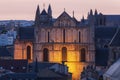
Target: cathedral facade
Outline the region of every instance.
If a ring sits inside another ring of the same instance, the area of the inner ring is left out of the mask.
[[[73,75],[73,79],[78,79],[80,78],[80,74],[84,67],[88,65],[96,63],[95,62],[95,54],[94,35],[94,26],[88,26],[89,22],[87,23],[84,19],[84,17],[81,21],[77,21],[74,16],[74,12],[72,17],[65,11],[63,11],[61,15],[57,18],[56,19],[52,17],[52,10],[50,5],[49,4],[48,10],[43,9],[41,13],[38,5],[38,8],[37,6],[35,21],[35,25],[28,29],[20,29],[18,37],[15,42],[14,59],[28,59],[29,62],[32,62],[36,60],[36,57],[39,62],[62,63],[66,64],[69,68],[69,73],[70,71]],[[89,13],[92,14],[92,11]],[[24,37],[23,35],[24,33]]]

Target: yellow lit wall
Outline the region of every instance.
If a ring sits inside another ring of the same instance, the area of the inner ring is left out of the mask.
[[[27,59],[27,46],[30,46],[31,48],[31,55],[30,53],[31,57],[31,60],[28,60],[28,62],[32,62],[33,60],[33,47],[31,42],[24,42],[20,41],[22,42],[18,41],[20,42],[16,41],[14,45],[14,59]]]
[[[83,70],[83,66],[84,68],[87,64],[86,63],[76,62],[69,62],[69,61],[65,63],[68,67],[69,68],[68,71],[72,73],[72,78],[73,80],[77,80],[80,79],[80,75]]]
[[[43,47],[43,49],[46,48],[50,49],[49,50],[49,61],[51,62],[55,62],[62,63],[62,48],[65,47],[67,48],[67,62],[65,62],[65,65],[69,66],[68,67],[69,72],[73,73],[72,74],[73,79],[78,80],[80,79],[80,73],[82,72],[83,68],[84,67],[88,64],[84,62],[80,62],[80,54],[79,50],[82,48],[85,48],[87,51],[87,47],[85,46],[70,44],[63,45],[59,44],[54,44],[54,46],[52,49],[51,46],[47,45],[48,46]],[[43,51],[42,51],[38,54],[43,54]],[[87,59],[87,55],[86,57],[86,60],[89,59],[89,56]],[[86,50],[86,55],[88,54]],[[44,56],[39,57],[41,58]],[[77,50],[76,48],[77,46]]]

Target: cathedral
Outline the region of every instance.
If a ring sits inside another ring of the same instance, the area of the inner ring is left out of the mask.
[[[80,74],[84,67],[88,65],[95,65],[95,27],[97,26],[101,26],[112,25],[112,23],[111,22],[107,23],[106,16],[101,13],[98,14],[97,10],[93,13],[92,9],[88,14],[87,19],[84,19],[84,17],[79,21],[76,19],[73,11],[73,16],[71,16],[64,10],[57,18],[53,18],[51,5],[49,5],[47,10],[44,9],[41,11],[38,5],[37,8],[35,18],[35,24],[32,26],[28,28],[19,28],[17,38],[14,44],[14,59],[27,59],[29,62],[30,63],[36,60],[36,57],[39,62],[59,63],[63,63],[68,66],[69,70],[72,74],[73,79],[78,79],[80,78]]]

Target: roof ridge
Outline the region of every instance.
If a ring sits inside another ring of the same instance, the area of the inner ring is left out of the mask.
[[[112,45],[110,44],[112,43],[114,39],[117,35],[120,29],[120,27],[118,27],[116,31],[116,32],[108,45]]]

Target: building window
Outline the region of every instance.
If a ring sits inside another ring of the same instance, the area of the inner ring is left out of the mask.
[[[68,48],[64,47],[62,49],[62,61],[67,61],[67,49]]]
[[[86,53],[85,48],[82,48],[80,51],[81,55],[80,56],[80,60],[81,62],[85,62],[86,60]]]
[[[65,28],[63,31],[63,43],[65,43]]]
[[[31,60],[31,47],[29,46],[27,46],[27,60]]]
[[[43,61],[48,62],[49,60],[49,50],[46,48],[44,48],[43,53]]]
[[[79,44],[81,41],[81,32],[79,30]]]
[[[48,44],[49,42],[49,37],[50,39],[49,31],[48,33]]]

